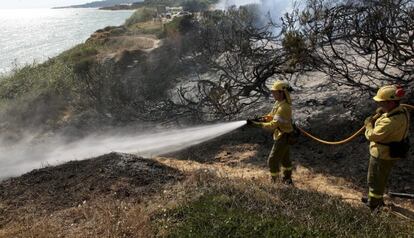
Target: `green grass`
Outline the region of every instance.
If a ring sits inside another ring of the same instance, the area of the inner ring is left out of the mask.
[[[175,220],[180,222],[173,228],[169,237],[264,237],[314,237],[318,235],[328,235],[316,230],[309,230],[304,226],[292,224],[288,217],[279,215],[274,217],[269,215],[251,212],[236,206],[233,203],[233,199],[225,195],[215,194],[211,194],[203,197],[201,199],[170,213]]]
[[[66,83],[72,80],[72,70],[62,62],[53,60],[40,65],[28,65],[19,69],[16,69],[11,75],[0,77],[0,97],[1,101],[19,98],[27,94],[37,94],[43,91],[53,90],[59,93],[63,93],[67,90]]]
[[[81,44],[41,64],[34,64],[15,69],[9,74],[0,76],[0,112],[5,115],[4,120],[9,125],[21,128],[35,124],[40,128],[44,125],[49,125],[53,127],[56,122],[60,120],[65,109],[70,107],[75,108],[89,99],[80,93],[85,86],[85,84],[78,75],[88,71],[90,66],[95,62],[95,57],[97,50],[95,46],[90,44]]]
[[[64,62],[72,64],[95,56],[98,54],[98,46],[94,44],[84,43],[76,46],[69,50],[64,52],[58,56],[58,59],[60,59]]]
[[[295,188],[277,188],[267,185],[255,183],[235,183],[219,181],[217,185],[212,185],[208,188],[202,188],[203,191],[208,191],[191,202],[169,210],[156,216],[155,221],[157,231],[169,237],[412,237],[414,233],[414,227],[412,222],[403,221],[389,213],[384,213],[372,215],[366,207],[353,207],[337,198],[333,198],[316,192],[300,190]]]
[[[95,44],[87,43],[80,44],[41,64],[27,65],[23,67],[14,69],[10,74],[6,75],[0,76],[0,99],[3,101],[23,97],[27,94],[35,95],[44,92],[51,92],[59,94],[66,94],[72,90],[73,90],[76,85],[76,77],[75,73],[85,71],[87,71],[89,65],[95,63],[95,57],[98,53],[99,48],[102,47]]]

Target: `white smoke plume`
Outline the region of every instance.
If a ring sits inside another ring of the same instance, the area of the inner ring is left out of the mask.
[[[280,18],[285,12],[289,12],[293,9],[294,3],[297,1],[293,0],[221,0],[216,6],[217,9],[221,10],[225,10],[232,6],[240,7],[241,6],[251,4],[259,4],[260,6],[261,12],[263,15],[270,14],[271,17],[273,21],[278,22]]]

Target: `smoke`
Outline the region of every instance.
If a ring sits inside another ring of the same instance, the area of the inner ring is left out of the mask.
[[[220,10],[225,10],[232,6],[240,7],[241,6],[251,4],[259,4],[262,16],[264,16],[268,13],[274,22],[278,22],[285,12],[290,12],[293,8],[294,4],[298,1],[292,0],[221,0],[215,7]]]
[[[287,12],[291,12],[293,9],[294,4],[295,0],[263,0],[261,10],[262,8],[262,13],[265,14],[269,13],[269,14],[273,21],[278,22],[279,22],[280,18]]]
[[[215,8],[221,10],[225,10],[232,6],[240,7],[241,6],[251,4],[260,4],[261,2],[261,0],[221,0],[220,2],[216,4]]]
[[[90,136],[72,143],[65,143],[65,138],[61,137],[55,137],[47,140],[41,143],[34,144],[34,136],[26,136],[24,140],[12,146],[8,146],[4,143],[1,143],[0,148],[2,152],[0,155],[0,178],[16,176],[37,168],[44,166],[60,164],[72,160],[81,160],[112,152],[134,153],[142,156],[149,157],[179,150],[194,145],[201,143],[227,133],[240,127],[245,125],[246,121],[238,121],[211,125],[171,130],[160,132],[144,132],[126,135],[118,134],[114,132],[103,135],[96,135]]]

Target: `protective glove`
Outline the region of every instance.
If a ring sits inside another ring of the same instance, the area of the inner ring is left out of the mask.
[[[266,122],[266,120],[265,116],[263,116],[255,115],[253,121],[256,122]]]
[[[375,122],[375,121],[372,116],[370,116],[366,118],[364,122],[364,125],[367,127],[372,127],[374,122]]]
[[[247,121],[246,125],[253,126],[251,125],[255,125],[254,124],[253,120],[249,119],[245,120]]]
[[[381,107],[380,107],[376,109],[376,114],[380,114],[380,115],[384,113],[385,113]]]

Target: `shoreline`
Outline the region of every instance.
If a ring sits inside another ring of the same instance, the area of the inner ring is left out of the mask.
[[[9,76],[13,71],[18,70],[27,66],[36,66],[44,63],[58,56],[64,52],[86,42],[96,31],[111,26],[122,26],[129,17],[133,14],[134,10],[125,10],[118,13],[111,13],[114,11],[104,11],[97,8],[68,8],[64,9],[42,8],[35,8],[31,9],[0,9],[0,12],[4,12],[3,20],[11,23],[16,16],[15,12],[20,12],[20,15],[28,16],[26,22],[41,17],[40,23],[32,29],[32,31],[47,24],[48,18],[54,17],[54,15],[66,12],[68,19],[64,26],[71,26],[71,18],[76,19],[79,24],[89,19],[88,15],[95,12],[98,13],[102,12],[101,17],[96,17],[87,25],[83,24],[82,29],[71,27],[67,31],[59,30],[48,30],[38,33],[34,36],[35,40],[29,37],[26,41],[23,37],[26,33],[27,29],[16,26],[9,29],[0,39],[0,43],[4,42],[5,46],[1,51],[0,77]],[[19,38],[19,43],[6,43],[9,42],[16,42],[15,37]],[[106,24],[101,26],[101,22],[106,22]],[[54,38],[52,39],[44,38],[49,36]],[[29,16],[34,13],[37,16]],[[113,14],[107,16],[102,14]],[[76,18],[79,14],[80,17]],[[37,45],[35,48],[33,45]],[[112,23],[107,22],[112,21]]]

